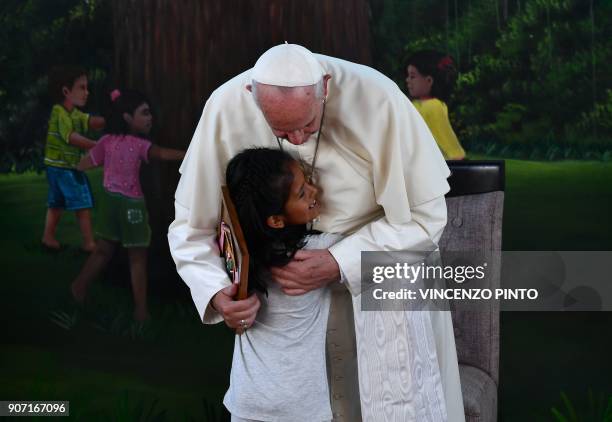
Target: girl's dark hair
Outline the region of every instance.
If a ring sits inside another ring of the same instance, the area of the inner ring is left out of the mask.
[[[136,109],[144,103],[150,104],[150,102],[144,94],[138,91],[129,89],[126,89],[112,92],[120,94],[113,100],[109,94],[110,103],[105,118],[106,122],[105,127],[105,132],[110,134],[121,135],[130,134],[130,129],[128,124],[124,119],[123,114],[126,113],[133,115]]]
[[[288,263],[304,244],[304,237],[307,232],[306,225],[288,225],[282,228],[270,228],[266,221],[269,216],[283,214],[293,180],[290,164],[296,161],[288,154],[280,150],[265,148],[251,148],[241,152],[231,159],[226,168],[226,182],[231,198],[234,203],[245,238],[250,257],[249,280],[249,290],[255,289],[264,292],[268,292],[264,274],[270,266],[282,266]]]
[[[410,64],[416,68],[422,76],[431,76],[433,80],[431,91],[431,96],[439,99],[443,101],[448,101],[453,90],[457,77],[457,69],[454,61],[451,56],[432,50],[421,50],[409,57],[404,68],[405,70]]]
[[[69,65],[64,65],[62,66],[55,66],[49,71],[48,80],[48,92],[53,103],[61,103],[64,101],[65,97],[62,91],[63,87],[71,89],[78,78],[87,75],[87,71],[81,67]]]

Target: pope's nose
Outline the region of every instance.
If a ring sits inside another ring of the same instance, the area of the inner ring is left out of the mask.
[[[295,131],[287,134],[288,141],[295,145],[299,145],[305,142],[305,141],[307,137],[303,130],[298,130],[300,131]]]

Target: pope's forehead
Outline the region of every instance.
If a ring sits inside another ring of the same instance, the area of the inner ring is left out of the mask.
[[[312,101],[260,101],[260,108],[269,124],[273,130],[282,131],[292,131],[301,129],[311,123],[316,116],[317,112],[316,102]]]
[[[297,120],[305,119],[309,120],[316,111],[316,104],[317,104],[315,92],[312,87],[287,88],[283,87],[269,87],[258,91],[257,95],[259,104],[262,111],[269,117],[270,112],[276,115],[280,114],[284,116],[288,114],[296,117]]]
[[[304,113],[308,113],[312,109],[316,108],[316,103],[314,95],[272,95],[268,96],[259,96],[259,102],[260,108],[264,109],[279,108],[290,110],[304,110]]]
[[[315,96],[315,85],[296,87],[288,87],[269,85],[257,83],[256,90],[257,88],[257,94],[259,98],[265,97],[274,100],[312,100]]]

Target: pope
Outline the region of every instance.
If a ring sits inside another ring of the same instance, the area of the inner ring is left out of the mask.
[[[213,92],[207,102],[180,170],[181,177],[175,196],[175,217],[168,234],[170,249],[179,274],[188,286],[202,321],[207,324],[223,321],[232,328],[248,328],[255,319],[260,303],[256,294],[240,302],[233,299],[236,289],[227,276],[215,240],[220,210],[220,198],[227,162],[241,150],[254,146],[282,148],[311,167],[313,182],[320,188],[321,214],[313,229],[345,235],[342,240],[326,250],[300,250],[287,266],[270,270],[287,295],[296,295],[328,285],[335,287],[328,328],[329,356],[340,356],[343,364],[334,358],[328,365],[335,420],[369,419],[383,404],[359,402],[359,389],[374,388],[372,383],[364,384],[373,370],[356,361],[353,309],[361,292],[361,251],[410,251],[416,263],[436,249],[446,223],[446,207],[444,195],[450,189],[446,180],[450,172],[430,132],[419,114],[394,82],[372,68],[331,57],[312,53],[299,45],[283,44],[266,51],[252,68],[226,82]],[[431,312],[431,321],[446,412],[450,421],[464,421],[463,408],[453,330],[449,312]],[[390,382],[404,383],[400,374],[388,374]],[[357,344],[368,337],[357,331]],[[418,406],[401,398],[402,406]],[[402,394],[399,386],[393,393]],[[352,364],[342,360],[346,356]]]

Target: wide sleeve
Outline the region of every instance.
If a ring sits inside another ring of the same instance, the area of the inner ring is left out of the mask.
[[[338,263],[342,273],[344,281],[352,295],[356,296],[361,293],[361,251],[406,251],[406,259],[413,263],[424,260],[430,252],[437,249],[439,240],[447,221],[447,211],[445,198],[441,196],[411,209],[411,220],[405,223],[399,224],[391,223],[385,216],[365,226],[355,233],[329,248],[330,252]]]
[[[446,223],[446,206],[444,195],[450,189],[446,179],[451,174],[425,123],[409,101],[395,98],[381,114],[386,118],[381,120],[386,130],[380,140],[370,148],[373,182],[376,201],[382,208],[384,216],[366,225],[329,249],[339,265],[347,286],[354,296],[361,292],[361,251],[410,251],[413,255],[413,262],[420,261],[437,248],[437,242]]]
[[[215,240],[215,230],[195,227],[189,224],[190,215],[194,210],[187,208],[175,200],[175,219],[169,228],[168,237],[171,253],[179,274],[189,288],[198,312],[203,323],[210,324],[221,322],[223,319],[209,304],[213,296],[220,290],[229,285],[230,281],[223,269],[222,262]]]
[[[180,169],[181,177],[175,195],[175,219],[169,228],[168,237],[171,253],[179,274],[190,289],[192,297],[202,321],[207,324],[221,322],[222,318],[208,303],[217,292],[231,283],[223,267],[223,262],[216,244],[216,227],[220,212],[220,186],[224,182],[223,167],[227,159],[219,132],[221,124],[218,109],[213,104],[213,94],[206,105]]]

